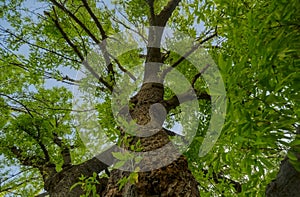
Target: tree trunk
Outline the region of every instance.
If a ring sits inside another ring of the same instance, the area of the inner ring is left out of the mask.
[[[106,189],[104,196],[108,197],[125,196],[132,196],[130,197],[138,196],[142,197],[151,196],[199,196],[198,184],[188,168],[188,164],[186,159],[184,156],[180,156],[179,152],[176,152],[174,147],[170,146],[170,148],[166,148],[164,151],[157,154],[153,154],[151,157],[143,158],[139,165],[142,172],[138,172],[138,181],[134,184],[127,183],[120,191],[118,181],[124,177],[129,176],[130,172],[126,172],[119,170],[113,170]],[[162,124],[165,119],[159,109],[156,109],[155,104],[159,103],[163,103],[163,98],[164,90],[162,84],[154,83],[144,83],[136,97],[137,101],[134,108],[131,113],[131,116],[136,120],[139,125],[145,125],[150,122],[154,125],[158,125],[162,126]],[[157,133],[148,137],[133,137],[133,141],[140,140],[143,152],[156,150],[165,146],[170,142],[168,135],[165,130],[161,128]],[[154,169],[150,171],[143,171],[151,168],[151,165],[163,164],[170,160],[174,161],[165,166],[158,169]],[[149,131],[142,131],[150,133]]]
[[[160,45],[163,32],[163,28],[149,28],[148,41],[147,55],[145,63],[145,69],[143,83],[140,90],[135,97],[131,99],[133,106],[128,115],[139,125],[137,133],[143,134],[140,136],[132,136],[132,144],[140,141],[142,153],[150,152],[148,157],[143,157],[142,161],[138,164],[138,180],[134,183],[127,183],[123,188],[119,188],[118,180],[123,178],[129,176],[130,172],[125,172],[118,169],[114,170],[109,180],[104,196],[108,197],[125,196],[135,197],[136,196],[142,197],[151,196],[191,196],[195,197],[199,196],[198,184],[191,172],[188,168],[188,164],[186,158],[180,154],[172,144],[167,133],[162,127],[167,115],[167,111],[164,107],[164,92],[163,79],[161,75],[161,66],[163,62]],[[167,9],[174,9],[179,1],[173,1]],[[174,8],[171,8],[172,3],[174,3]],[[150,7],[154,6],[150,2]],[[152,21],[156,21],[155,16]],[[127,149],[129,148],[127,144]]]
[[[289,161],[289,159],[285,158],[281,163],[279,172],[275,180],[274,180],[269,184],[268,185],[266,191],[266,196],[269,197],[300,197],[300,172],[296,171],[296,170]]]

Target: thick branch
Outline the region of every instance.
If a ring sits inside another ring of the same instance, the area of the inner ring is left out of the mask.
[[[289,151],[290,153],[294,154],[295,158],[292,160],[286,156],[282,162],[281,160],[281,163],[279,171],[275,180],[271,180],[273,181],[267,185],[266,192],[266,196],[269,197],[293,196],[299,196],[300,175],[300,171],[296,169],[294,165],[298,166],[300,162],[300,145],[293,145]],[[296,124],[292,125],[295,127],[296,131],[296,136],[295,140],[299,140],[300,134],[300,126]]]
[[[151,26],[155,26],[157,25],[156,16],[154,10],[154,0],[147,0],[148,6],[149,4],[150,17],[149,21]]]
[[[168,100],[164,101],[163,105],[164,105],[167,111],[168,112],[173,109],[174,109],[182,103],[194,100],[206,100],[210,101],[211,100],[211,96],[209,94],[200,92],[195,92],[196,94],[196,98],[195,95],[192,91],[187,91],[187,92],[177,96],[178,95],[175,95],[171,98]]]
[[[63,143],[62,138],[61,140],[55,131],[54,133],[53,131],[52,136],[53,134],[53,138],[52,138],[54,143],[60,147],[61,149],[63,145]]]
[[[74,165],[63,170],[51,177],[45,181],[45,188],[49,193],[51,195],[55,196],[64,193],[68,194],[70,196],[78,196],[78,195],[81,191],[81,187],[76,187],[72,190],[70,192],[69,188],[73,185],[79,181],[79,177],[83,175],[86,177],[94,176],[93,175],[94,172],[99,173],[104,170],[109,166],[113,164],[113,163],[117,160],[113,157],[112,152],[116,152],[119,148],[117,146],[113,146],[107,150],[97,156],[92,158],[93,159],[88,160],[83,163],[78,165]],[[59,190],[57,190],[57,188],[61,188],[65,191]],[[105,163],[103,162],[101,161],[105,161]]]
[[[84,6],[94,21],[101,34],[102,38],[101,40],[103,40],[107,38],[106,32],[104,30],[98,19],[93,12],[88,4],[87,0],[82,0]]]
[[[24,127],[20,126],[17,127],[22,131],[23,131],[29,136],[37,142],[37,143],[40,147],[43,152],[43,153],[45,157],[43,160],[43,162],[47,162],[50,161],[50,157],[47,148],[46,150],[46,146],[41,142],[42,137],[41,139],[40,132],[41,134],[40,130],[39,125],[37,125],[33,123],[32,123],[33,125],[36,129],[38,133],[36,137],[35,135],[31,133],[31,131]]]
[[[157,24],[155,25],[161,26],[165,26],[168,20],[171,16],[173,12],[178,5],[180,1],[181,0],[170,0],[168,3],[159,14],[158,16],[157,14]]]
[[[10,150],[16,157],[22,165],[27,166],[37,167],[38,168],[45,162],[44,159],[36,156],[27,157],[23,156],[22,151],[16,147],[14,146],[9,148]]]
[[[288,158],[287,157],[281,162],[280,169],[275,180],[271,180],[273,181],[267,185],[266,192],[266,196],[269,197],[293,196],[299,196],[300,175],[300,171],[299,173],[290,162]]]

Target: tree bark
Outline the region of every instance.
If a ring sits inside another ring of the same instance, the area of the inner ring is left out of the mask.
[[[55,168],[48,168],[40,169],[41,173],[44,178],[44,187],[47,191],[51,197],[62,197],[60,196],[69,197],[74,197],[79,196],[85,192],[79,187],[81,186],[77,186],[71,190],[70,189],[73,185],[79,182],[79,178],[83,175],[86,177],[92,177],[94,172],[99,173],[104,170],[115,161],[111,153],[115,151],[118,147],[114,146],[97,156],[105,159],[108,163],[104,163],[95,157],[81,164],[77,165],[71,165],[67,167],[64,167],[62,171],[56,173]],[[98,193],[102,196],[101,194],[104,190],[108,180],[102,179],[98,181],[100,182],[97,188]],[[48,176],[44,175],[47,174]]]
[[[130,172],[126,172],[119,170],[113,170],[106,189],[104,196],[108,197],[125,196],[130,196],[132,197],[137,196],[141,197],[152,196],[178,196],[182,197],[187,196],[199,196],[198,184],[188,167],[187,159],[183,156],[179,156],[179,152],[176,152],[172,147],[150,158],[143,158],[139,166],[144,169],[151,168],[150,166],[161,162],[162,163],[169,159],[174,160],[169,164],[160,168],[138,173],[138,181],[134,184],[129,183],[119,191],[119,186],[118,181],[124,177],[129,176]],[[163,124],[164,118],[162,119],[161,113],[151,113],[151,105],[159,103],[163,103],[163,95],[164,93],[162,84],[150,83],[144,83],[141,89],[137,95],[137,102],[131,114],[132,117],[141,125],[145,125],[151,121],[158,120],[159,124]],[[168,135],[164,129],[160,129],[157,133],[148,137],[133,137],[135,142],[140,140],[143,152],[145,152],[158,149],[163,147],[170,142]],[[148,77],[152,79],[156,77]]]
[[[266,191],[266,196],[269,197],[300,197],[300,172],[296,171],[296,170],[291,163],[290,163],[288,158],[285,158],[281,163],[279,172],[275,180],[274,180],[269,184],[268,185]]]
[[[290,159],[286,156],[284,160],[281,162],[280,169],[277,175],[276,179],[269,183],[266,189],[266,196],[269,197],[300,197],[300,172],[296,170],[294,166],[291,164]],[[300,146],[298,145],[293,145],[295,146],[291,146],[290,152],[295,155],[297,159],[296,162],[298,165],[300,162],[300,152],[299,154]],[[297,140],[300,134],[300,127],[295,125],[294,125],[296,129],[296,136],[295,140]]]

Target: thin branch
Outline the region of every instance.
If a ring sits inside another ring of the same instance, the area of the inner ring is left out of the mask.
[[[106,66],[108,70],[108,73],[111,77],[112,82],[116,83],[115,82],[115,71],[114,71],[112,63],[109,57],[109,55],[106,46],[106,40],[104,39],[108,38],[105,31],[103,27],[100,23],[97,17],[93,12],[88,4],[87,0],[82,0],[84,6],[94,21],[96,25],[99,30],[102,37],[101,40],[103,42],[99,43],[101,42],[98,43],[100,46],[101,51],[105,60]]]
[[[80,80],[76,80],[72,78],[71,79],[68,75],[64,75],[66,76],[62,77],[62,81],[66,81],[64,80],[69,81],[75,83],[80,83]]]
[[[52,53],[65,59],[68,60],[78,63],[80,63],[80,61],[67,57],[66,56],[59,53],[55,51],[53,51],[49,49],[38,45],[30,42],[21,37],[20,37],[13,33],[8,30],[5,29],[0,26],[1,31],[5,32],[9,34],[19,40],[29,45],[46,51],[50,53]]]
[[[129,75],[129,77],[135,81],[136,81],[136,77],[126,69],[120,64],[119,60],[110,54],[108,55],[112,57],[112,58],[117,64],[120,69],[120,70]]]
[[[54,79],[58,81],[62,81],[60,82],[65,83],[71,85],[79,85],[77,84],[81,82],[78,80],[73,79],[66,75],[65,76],[61,76],[61,79],[58,79],[54,77],[56,75],[50,72],[44,71],[42,72],[44,72],[44,77],[47,79]],[[30,72],[28,68],[24,65],[20,63],[10,62],[8,64],[19,67],[20,68],[28,72]],[[38,72],[41,72],[42,70],[40,69],[34,69]],[[4,61],[3,59],[2,61]]]
[[[47,162],[50,161],[50,156],[47,149],[46,150],[46,146],[41,142],[41,137],[40,135],[41,133],[39,125],[37,125],[33,123],[33,125],[36,129],[38,133],[37,136],[34,136],[28,129],[21,127],[17,127],[22,131],[23,131],[28,135],[35,140],[42,150],[44,154],[45,158],[46,159],[42,159],[43,162]],[[27,158],[34,158],[38,159],[38,157],[34,156],[30,157],[27,157],[26,160],[30,160]],[[14,151],[16,151],[13,153],[17,153],[15,148],[14,150],[14,148],[10,150]],[[35,160],[33,159],[29,159],[33,161]]]
[[[102,53],[103,53],[104,58],[106,62],[106,64],[109,70],[111,70],[113,73],[112,66],[110,60],[108,56],[108,52],[107,52],[105,39],[108,38],[105,31],[104,30],[97,17],[93,12],[88,4],[86,0],[82,0],[84,6],[94,21],[99,30],[102,37],[101,40],[102,41],[101,43],[99,42],[96,44],[100,44]]]
[[[207,64],[199,73],[194,76],[194,78],[193,78],[191,83],[193,88],[194,88],[195,83],[200,76],[210,67],[210,64]]]
[[[0,181],[3,185],[4,182],[10,181],[9,180],[14,178],[15,177],[20,175],[21,174],[31,170],[35,168],[27,168],[24,170],[22,170],[14,174],[9,176],[10,177],[5,177],[5,179],[0,179]]]
[[[64,30],[63,30],[58,21],[56,12],[55,11],[54,6],[53,8],[54,12],[56,16],[56,18],[51,17],[49,14],[49,16],[55,24],[57,28],[58,28],[61,33],[63,37],[66,41],[71,47],[74,51],[79,57],[82,61],[83,64],[90,73],[112,92],[113,88],[101,77],[95,72],[95,71],[84,58],[83,56],[77,47],[70,39]]]
[[[55,24],[55,25],[58,29],[62,35],[64,39],[71,47],[80,59],[82,61],[84,61],[84,57],[83,56],[77,47],[70,39],[67,34],[62,28],[58,20],[58,16],[57,15],[54,7],[53,6],[54,15],[55,13],[55,18],[51,17],[50,14],[48,15],[52,20]]]
[[[34,196],[37,197],[44,197],[49,196],[49,193],[47,192],[43,192],[45,193],[42,193],[38,195]]]
[[[142,33],[140,29],[137,24],[136,24],[128,19],[125,14],[118,10],[116,11],[118,11],[118,15],[122,16],[126,21],[134,26],[137,30],[138,31],[134,31],[132,28],[132,31],[136,33],[140,36],[141,36],[146,45],[148,44],[148,40],[147,39]],[[121,21],[118,22],[124,26],[124,22],[123,24]],[[130,27],[126,28],[128,29],[129,28],[130,30]],[[113,17],[115,18],[117,17],[114,17],[114,14]],[[107,8],[107,7],[105,4],[106,8]]]
[[[202,44],[210,40],[216,36],[217,36],[217,32],[215,32],[215,33],[209,36],[202,40],[191,48],[191,49],[182,56],[174,63],[169,67],[162,72],[162,79],[164,79],[167,74],[168,73],[174,68],[176,67],[184,60],[200,47]]]
[[[114,16],[116,15],[110,14],[110,17],[112,17],[112,20],[115,21],[115,22],[120,24],[127,29],[139,35],[143,40],[146,45],[147,45],[147,38],[145,38],[144,34],[143,36],[141,32],[130,27],[123,22],[119,20],[119,19]]]
[[[97,108],[93,108],[84,110],[77,110],[65,108],[59,108],[45,107],[37,106],[41,109],[46,109],[60,111],[66,111],[77,112],[81,113],[79,112],[86,112],[95,111],[96,109]]]
[[[75,25],[73,21],[72,22],[71,20],[72,26],[75,30],[80,38],[82,44],[81,45],[81,46],[84,51],[84,53],[85,57],[88,53],[86,48],[87,48],[83,37],[82,36],[82,32],[85,30],[79,30],[77,26]]]
[[[24,188],[28,183],[29,182],[31,182],[29,181],[40,179],[40,177],[38,176],[34,177],[29,178],[31,179],[25,179],[25,180],[18,183],[13,183],[10,187],[2,188],[0,186],[0,194],[3,193],[9,192],[10,194],[14,194],[14,196],[22,196],[22,195],[13,191],[14,190],[18,188],[19,187],[24,184]]]
[[[99,80],[99,82],[100,82],[112,92],[113,90],[112,86],[101,77],[95,72],[95,71],[89,64],[85,59],[83,62],[83,64],[87,69],[95,78]]]
[[[9,190],[13,190],[18,187],[24,184],[28,183],[29,179],[28,181],[27,179],[19,183],[13,185],[9,187],[2,189],[1,187],[0,193],[8,192],[12,193],[14,193]]]
[[[98,19],[93,12],[88,4],[87,0],[82,0],[84,6],[94,21],[101,34],[102,38],[101,40],[105,40],[108,36],[107,37],[106,33],[103,28]]]
[[[97,45],[98,44],[100,43],[100,40],[95,37],[91,32],[77,17],[63,5],[59,3],[55,0],[49,0],[60,9],[66,13],[82,28],[85,30],[85,31]]]
[[[3,96],[19,104],[23,107],[24,107],[28,114],[33,118],[33,116],[30,109],[26,107],[28,106],[25,105],[21,102],[15,99],[10,96],[6,95],[2,93],[0,93],[0,96]]]
[[[203,48],[212,49],[222,49],[222,47],[218,45],[207,46],[205,45],[204,44]]]
[[[21,108],[16,107],[12,106],[4,106],[7,107],[11,110],[17,112],[27,113],[27,111]],[[1,105],[1,107],[2,107],[2,106]]]

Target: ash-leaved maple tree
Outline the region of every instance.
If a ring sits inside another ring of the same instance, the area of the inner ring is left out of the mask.
[[[300,5],[298,1],[220,0],[122,0],[118,1],[86,0],[0,0],[0,189],[0,196],[158,196],[300,196],[300,59]],[[222,86],[227,94],[222,97],[227,109],[218,117],[226,120],[217,134],[208,130],[220,121],[211,117],[218,111],[218,92],[222,96]],[[167,86],[178,87],[184,82],[179,76],[183,77],[190,88],[187,92],[178,93]],[[198,154],[210,136],[217,136],[206,154]],[[212,89],[207,81],[222,81],[221,89]],[[174,31],[168,39],[161,39],[167,30]],[[152,152],[148,157],[134,157],[131,155]],[[138,39],[147,47],[140,47],[133,39]],[[88,92],[86,97],[74,94],[83,91]],[[179,147],[187,141],[189,145],[182,151]],[[136,83],[136,89],[127,89],[131,83]],[[193,56],[200,68],[188,59]],[[80,98],[79,107],[74,107],[76,98]],[[185,107],[192,100],[198,105]],[[131,39],[124,41],[124,32]],[[93,109],[88,108],[90,103],[95,104]],[[123,170],[130,165],[132,170]],[[115,108],[120,103],[117,113]],[[215,72],[208,72],[214,68]]]

